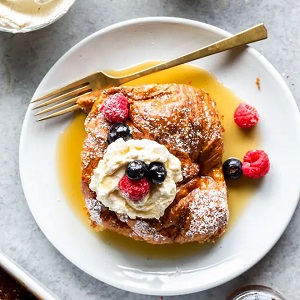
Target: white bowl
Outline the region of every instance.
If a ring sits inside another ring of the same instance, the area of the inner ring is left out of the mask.
[[[15,33],[23,33],[33,31],[47,26],[53,23],[64,15],[70,8],[74,4],[75,0],[44,0],[45,3],[40,5],[34,2],[38,0],[9,0],[4,3],[0,2],[0,31]]]

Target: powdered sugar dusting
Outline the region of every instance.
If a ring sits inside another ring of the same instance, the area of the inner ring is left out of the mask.
[[[137,235],[141,237],[145,240],[153,240],[156,242],[162,241],[166,240],[166,237],[165,237],[159,233],[156,229],[152,227],[146,222],[141,220],[137,220],[134,225],[133,230]]]
[[[165,145],[175,152],[180,152],[184,155],[188,155],[192,160],[196,160],[202,153],[207,143],[222,139],[222,133],[218,115],[216,110],[214,101],[210,98],[208,94],[200,90],[196,92],[194,88],[184,85],[171,85],[160,93],[157,101],[137,101],[132,95],[134,103],[131,107],[131,115],[133,122],[142,132],[146,132],[154,139]]]
[[[83,149],[81,153],[81,163],[82,169],[87,168],[91,161],[96,160],[102,159],[107,146],[107,134],[110,126],[108,122],[104,119],[103,113],[99,112],[96,116],[95,113],[90,113],[86,118],[85,123],[85,127],[87,135],[83,144]]]
[[[87,198],[89,199],[85,199],[86,206],[90,214],[90,219],[96,223],[97,225],[101,225],[102,224],[102,220],[100,216],[100,211],[101,213],[102,206],[100,202],[101,201],[95,200],[97,199]]]
[[[190,225],[188,230],[186,232],[186,236],[192,238],[196,235],[203,235],[208,237],[216,235],[218,231],[226,225],[228,221],[229,215],[227,202],[226,200],[227,198],[223,191],[213,190],[204,190],[194,194],[194,201],[191,201],[188,208],[189,208],[191,215]]]
[[[118,214],[117,212],[117,215],[120,221],[124,223],[126,223],[130,220],[129,219],[128,215],[124,214]]]
[[[86,168],[89,164],[91,160],[99,158],[103,157],[102,156],[102,147],[98,144],[96,139],[91,135],[88,135],[85,140],[81,154],[81,163],[82,169]]]

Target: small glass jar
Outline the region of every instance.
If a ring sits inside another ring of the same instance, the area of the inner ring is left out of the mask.
[[[283,296],[278,292],[268,287],[263,286],[259,285],[251,285],[239,289],[235,291],[226,298],[226,300],[285,300]]]

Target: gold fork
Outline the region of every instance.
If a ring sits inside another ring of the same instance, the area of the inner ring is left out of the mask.
[[[39,115],[55,111],[55,112],[37,120],[39,121],[44,120],[77,110],[81,107],[76,103],[79,97],[90,94],[93,90],[102,89],[114,86],[118,86],[130,81],[152,73],[160,71],[179,65],[204,57],[227,50],[243,45],[258,41],[267,38],[267,31],[263,24],[259,24],[230,37],[214,43],[182,56],[135,73],[122,77],[113,77],[108,75],[103,72],[98,72],[59,88],[32,101],[31,103],[37,102],[42,100],[46,100],[32,109],[35,109],[47,106],[51,104],[53,105],[51,106],[35,114],[35,115]]]

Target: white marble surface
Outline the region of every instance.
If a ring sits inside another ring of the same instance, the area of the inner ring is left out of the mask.
[[[0,32],[0,130],[1,134],[0,163],[0,246],[3,251],[63,299],[139,299],[144,300],[157,299],[160,297],[134,294],[111,287],[85,274],[66,259],[51,245],[39,229],[30,212],[23,194],[18,169],[18,152],[19,140],[22,123],[29,101],[39,83],[50,68],[67,50],[88,35],[111,24],[132,18],[148,16],[174,16],[192,19],[215,25],[231,32],[236,32],[263,21],[268,28],[269,36],[267,42],[255,44],[253,47],[260,51],[275,67],[284,78],[292,92],[299,107],[300,103],[300,51],[300,36],[299,25],[300,5],[298,0],[237,0],[233,1],[223,0],[134,0],[79,0],[63,18],[48,27],[35,32],[16,35]],[[184,299],[188,300],[203,299],[224,299],[229,292],[243,285],[250,284],[264,284],[279,290],[285,295],[286,299],[300,299],[299,283],[300,279],[300,207],[298,206],[293,218],[282,237],[272,250],[257,264],[241,276],[223,285],[204,292],[184,296],[164,297],[164,299]]]

